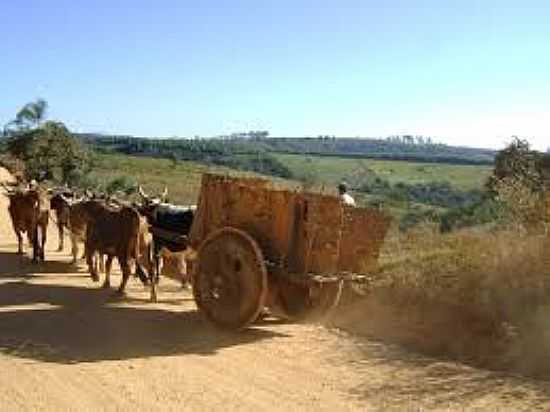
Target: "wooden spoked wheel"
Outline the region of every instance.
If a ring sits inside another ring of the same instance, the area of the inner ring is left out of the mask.
[[[213,232],[200,246],[197,255],[197,262],[194,278],[193,293],[197,305],[207,318],[215,324],[223,328],[236,330],[244,328],[257,319],[260,312],[264,307],[268,289],[267,273],[262,253],[255,240],[242,230],[228,227]]]

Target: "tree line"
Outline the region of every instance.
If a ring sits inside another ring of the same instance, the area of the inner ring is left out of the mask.
[[[94,134],[82,134],[78,137],[100,149],[112,150],[129,154],[157,155],[169,152],[182,159],[202,161],[206,159],[215,159],[227,154],[287,153],[292,154],[364,158],[474,165],[492,164],[496,152],[492,150],[450,146],[433,142],[431,138],[404,136],[395,136],[384,139],[340,138],[321,136],[314,138],[306,138],[268,137],[259,131],[247,135],[243,133],[230,137],[184,139],[180,138],[140,138],[129,136],[114,136]]]

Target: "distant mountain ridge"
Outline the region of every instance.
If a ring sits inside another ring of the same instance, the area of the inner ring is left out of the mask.
[[[497,150],[454,146],[427,141],[417,142],[410,139],[401,141],[397,138],[380,139],[368,138],[339,138],[326,136],[314,137],[265,137],[253,138],[239,137],[217,138],[144,138],[131,136],[109,135],[90,133],[74,134],[87,143],[99,149],[130,154],[146,155],[191,160],[206,161],[233,155],[247,155],[275,153],[285,153],[362,158],[462,164],[493,164]]]

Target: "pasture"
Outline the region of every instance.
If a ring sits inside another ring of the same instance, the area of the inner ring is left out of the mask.
[[[491,166],[459,165],[382,160],[360,159],[282,154],[273,154],[291,170],[297,180],[289,181],[267,176],[265,177],[295,188],[297,181],[310,175],[317,187],[325,186],[325,191],[332,191],[339,181],[355,177],[360,178],[367,168],[393,184],[400,182],[412,184],[421,184],[445,181],[450,183],[455,189],[464,190],[480,189],[491,172]],[[94,169],[90,175],[90,179],[101,186],[105,186],[117,178],[126,179],[128,183],[138,183],[143,185],[147,190],[161,192],[166,184],[169,189],[169,197],[172,202],[185,204],[196,201],[200,185],[201,174],[207,171],[233,175],[252,175],[252,173],[190,161],[176,161],[160,158],[131,156],[120,154],[96,154]],[[360,201],[362,196],[358,195]]]
[[[454,188],[462,190],[480,189],[492,170],[492,166],[479,165],[460,165],[437,163],[426,163],[403,161],[365,159],[328,156],[316,156],[292,154],[272,154],[287,166],[295,176],[311,176],[315,178],[317,183],[325,184],[333,186],[343,179],[349,179],[369,169],[392,184],[400,182],[411,184],[422,184],[445,181],[450,183]]]
[[[208,171],[229,174],[239,173],[223,167],[212,167],[200,163],[188,161],[180,161],[176,162],[166,159],[147,157],[140,157],[118,154],[97,154],[94,159],[94,167],[88,179],[100,186],[105,187],[118,178],[125,181],[122,185],[141,184],[148,193],[161,193],[166,185],[168,189],[170,202],[184,204],[194,203],[197,199],[200,187],[201,174]]]

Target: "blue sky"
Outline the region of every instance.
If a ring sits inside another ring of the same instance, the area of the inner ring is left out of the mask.
[[[156,136],[209,136],[253,129],[266,129],[274,136],[316,136],[320,134],[375,137],[397,134],[426,135],[445,143],[500,148],[513,134],[527,138],[540,150],[550,144],[550,1],[468,1],[452,2],[440,1],[299,1],[138,1],[4,1],[0,7],[0,125],[8,122],[22,104],[41,96],[50,103],[49,117],[63,121],[73,130]]]

